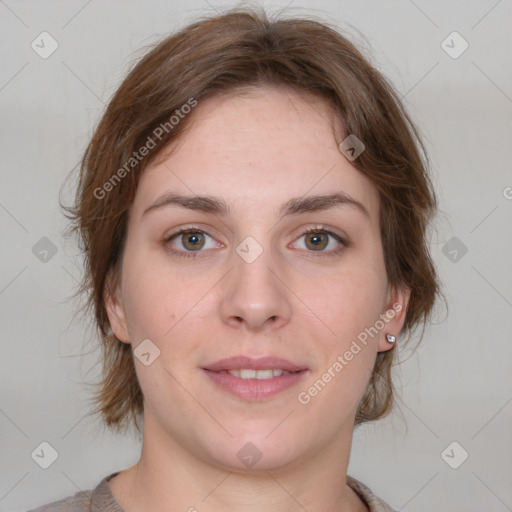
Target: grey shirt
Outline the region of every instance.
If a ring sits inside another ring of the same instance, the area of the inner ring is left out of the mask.
[[[28,511],[29,512],[124,512],[111,493],[108,481],[121,472],[116,472],[104,477],[94,490],[87,490],[78,492],[73,496],[68,497]],[[356,492],[367,506],[371,512],[397,512],[382,500],[373,494],[369,488],[361,482],[348,475],[347,478],[347,485]]]

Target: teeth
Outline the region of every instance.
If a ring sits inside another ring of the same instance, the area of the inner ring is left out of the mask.
[[[243,369],[227,370],[230,375],[240,378],[245,379],[253,379],[264,380],[289,374],[290,372],[280,369],[269,369],[261,370]]]

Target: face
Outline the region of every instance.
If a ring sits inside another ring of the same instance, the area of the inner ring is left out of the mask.
[[[399,334],[405,316],[406,294],[388,287],[379,228],[379,198],[376,189],[340,152],[333,133],[333,119],[328,107],[321,100],[267,87],[242,95],[204,100],[193,110],[194,121],[182,139],[143,172],[130,213],[120,282],[114,293],[107,297],[108,313],[115,335],[135,350],[144,339],[145,362],[135,357],[136,370],[145,399],[145,430],[151,429],[161,443],[176,444],[202,460],[231,470],[249,467],[240,453],[261,454],[258,469],[284,468],[330,452],[351,437],[357,406],[366,388],[378,351],[391,349],[384,334]],[[267,356],[288,361],[263,361],[263,369],[278,369],[291,364],[298,373],[237,373],[235,369],[249,369]],[[249,358],[247,362],[233,361],[234,372],[221,371],[231,365],[217,361],[238,356]]]

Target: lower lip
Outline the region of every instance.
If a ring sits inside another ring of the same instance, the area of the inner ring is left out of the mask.
[[[261,401],[276,395],[295,385],[304,378],[308,371],[306,370],[289,374],[262,380],[254,379],[244,379],[236,377],[226,372],[216,372],[204,369],[203,370],[211,380],[220,388],[236,396],[246,400]]]

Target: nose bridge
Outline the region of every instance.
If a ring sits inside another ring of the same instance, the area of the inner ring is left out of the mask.
[[[282,325],[289,321],[291,309],[287,289],[283,284],[278,276],[280,272],[279,258],[275,256],[270,246],[270,237],[263,233],[255,236],[248,236],[239,243],[232,255],[233,270],[230,274],[226,292],[223,297],[222,312],[223,320],[233,325],[245,324],[248,329],[256,330],[261,329],[268,323],[274,325]],[[256,236],[260,239],[261,243],[257,240]]]

